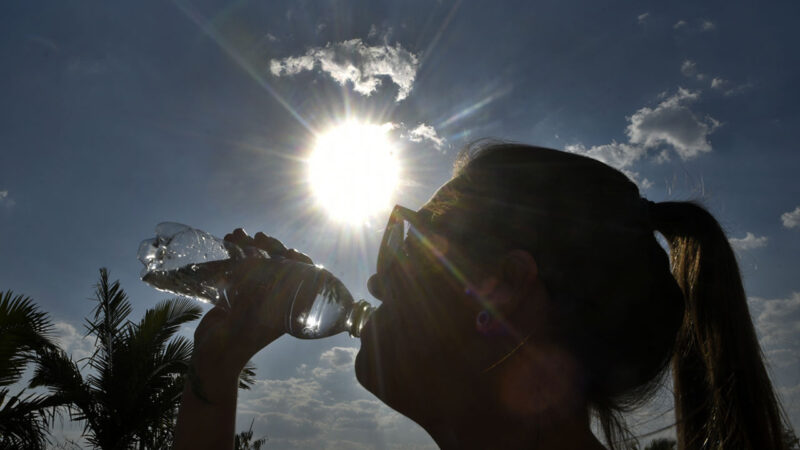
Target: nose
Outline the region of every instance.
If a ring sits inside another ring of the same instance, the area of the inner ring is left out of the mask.
[[[372,296],[379,300],[383,301],[384,299],[385,291],[383,285],[378,276],[378,274],[373,274],[368,280],[367,286],[369,291]]]

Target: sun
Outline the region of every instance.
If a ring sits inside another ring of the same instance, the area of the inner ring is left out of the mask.
[[[309,182],[319,204],[336,220],[353,224],[363,224],[372,216],[391,207],[391,200],[399,179],[400,169],[396,147],[389,135],[391,124],[378,125],[353,121],[349,121],[332,128],[318,137],[313,150],[308,160],[309,170]]]

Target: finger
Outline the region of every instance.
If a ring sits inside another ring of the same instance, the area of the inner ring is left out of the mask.
[[[308,256],[300,252],[295,249],[288,249],[285,255],[286,258],[301,262],[308,264],[313,264],[312,259]]]
[[[252,253],[247,251],[247,247],[251,247],[254,246],[254,241],[242,228],[238,228],[231,233],[230,233],[225,236],[224,240],[235,244],[243,250],[245,254]],[[254,254],[249,255],[253,256]]]
[[[244,229],[240,228],[236,228],[233,232],[225,235],[224,239],[229,241],[236,242],[245,239],[249,239],[249,237]]]
[[[278,256],[285,256],[287,249],[278,239],[268,236],[261,232],[257,232],[254,239],[256,246],[267,251],[267,252],[271,257]]]

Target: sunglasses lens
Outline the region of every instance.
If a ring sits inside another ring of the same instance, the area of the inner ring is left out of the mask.
[[[388,223],[384,235],[381,248],[379,249],[377,273],[384,274],[388,271],[394,260],[401,254],[407,228],[406,221],[397,215],[393,214]]]
[[[387,240],[386,244],[387,250],[391,251],[395,256],[401,248],[405,237],[405,221],[399,220],[389,226]]]

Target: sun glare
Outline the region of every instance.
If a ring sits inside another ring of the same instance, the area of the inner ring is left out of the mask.
[[[395,147],[388,134],[391,128],[388,124],[384,125],[369,124],[351,121],[335,127],[318,137],[313,151],[309,159],[309,182],[318,201],[322,206],[334,219],[354,224],[364,223],[369,217],[381,211],[388,209],[399,177],[400,170]]]

